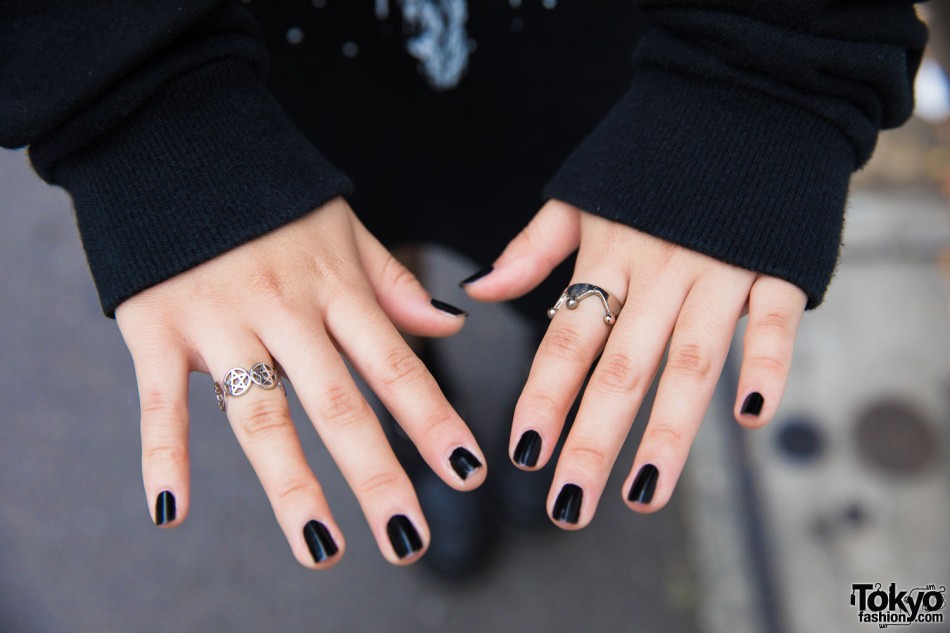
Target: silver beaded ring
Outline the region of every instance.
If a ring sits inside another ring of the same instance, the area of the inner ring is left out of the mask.
[[[547,311],[548,318],[552,320],[561,307],[565,306],[570,310],[576,309],[580,301],[590,297],[595,297],[599,298],[605,313],[604,322],[608,325],[613,325],[622,308],[620,302],[606,291],[596,285],[585,283],[575,283],[565,289],[554,306]]]

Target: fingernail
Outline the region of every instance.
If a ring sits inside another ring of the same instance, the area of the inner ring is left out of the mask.
[[[459,284],[460,287],[464,287],[477,281],[481,279],[489,274],[494,271],[494,266],[489,266],[482,269],[461,281]]]
[[[627,497],[628,501],[643,504],[647,504],[651,502],[654,494],[658,477],[658,470],[653,464],[647,464],[640,469],[631,487]]]
[[[174,521],[176,517],[176,503],[174,495],[168,491],[162,491],[157,497],[155,505],[155,524],[161,526]]]
[[[757,392],[751,392],[746,398],[741,408],[741,414],[746,415],[758,416],[761,412],[764,402],[763,396]]]
[[[310,520],[303,529],[303,533],[306,543],[315,562],[320,563],[335,555],[339,550],[327,527],[323,524],[315,520]]]
[[[451,465],[453,469],[462,480],[466,480],[473,472],[482,466],[482,463],[470,452],[464,448],[460,447],[453,451],[449,459]]]
[[[430,303],[434,307],[439,310],[452,316],[468,316],[467,312],[461,309],[439,300],[435,299],[431,299]]]
[[[580,514],[583,492],[581,488],[574,484],[566,484],[561,490],[556,500],[553,511],[553,518],[558,521],[574,524],[578,522]]]
[[[409,519],[403,515],[395,515],[389,521],[387,525],[387,533],[393,548],[395,552],[400,559],[405,558],[422,549],[422,541],[417,531]]]
[[[536,431],[530,430],[524,433],[519,440],[514,452],[513,459],[516,464],[528,467],[534,467],[537,463],[540,455],[542,442],[541,437]]]

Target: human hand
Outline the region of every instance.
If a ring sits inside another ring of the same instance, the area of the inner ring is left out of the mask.
[[[595,298],[579,301],[575,311],[560,310],[554,317],[542,341],[514,413],[510,450],[515,465],[527,470],[539,469],[549,460],[570,409],[597,355],[603,353],[586,387],[574,424],[562,449],[546,504],[553,520],[564,529],[579,529],[591,522],[611,469],[669,343],[669,353],[648,424],[621,494],[629,507],[639,512],[654,512],[668,502],[710,401],[740,316],[749,315],[734,415],[740,424],[751,428],[764,425],[773,417],[786,386],[796,332],[808,298],[801,289],[784,280],[742,269],[606,219],[582,211],[563,202],[550,200],[496,261],[493,272],[463,286],[475,300],[498,301],[518,297],[536,286],[554,267],[580,246],[571,283],[594,283],[615,296],[624,307],[613,326],[605,325],[603,305]]]
[[[384,557],[395,565],[412,562],[425,552],[430,533],[411,483],[398,462],[375,415],[358,390],[341,356],[349,360],[408,434],[434,472],[456,490],[477,488],[486,477],[485,460],[473,437],[420,360],[412,352],[394,326],[414,335],[447,336],[460,330],[465,320],[448,306],[437,307],[416,279],[366,230],[342,199],[336,198],[312,213],[142,292],[122,303],[116,312],[119,327],[133,357],[140,396],[144,484],[156,523],[174,528],[184,520],[189,508],[188,409],[188,373],[199,370],[221,380],[234,367],[249,369],[257,362],[279,363],[293,383],[304,408],[358,500]],[[265,389],[253,384],[241,397],[227,397],[227,417],[240,444],[254,468],[297,560],[306,567],[321,568],[334,564],[344,552],[344,542],[318,482],[307,463],[281,389]]]

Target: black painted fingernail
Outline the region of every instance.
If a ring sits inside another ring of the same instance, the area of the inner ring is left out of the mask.
[[[393,548],[399,558],[405,558],[422,549],[422,541],[417,531],[409,519],[403,515],[396,515],[391,518],[387,524],[387,533]]]
[[[303,529],[303,533],[306,543],[315,562],[320,563],[324,561],[338,553],[339,549],[328,529],[324,524],[315,520],[310,520]]]
[[[467,312],[461,309],[439,300],[432,298],[430,302],[432,306],[441,311],[452,316],[468,316]]]
[[[658,470],[653,464],[647,464],[642,467],[638,473],[631,487],[627,497],[628,501],[642,504],[646,504],[650,503],[653,497],[658,479]]]
[[[758,416],[761,412],[764,402],[763,396],[757,392],[751,392],[746,398],[741,408],[741,414],[746,415]]]
[[[465,286],[473,283],[481,279],[489,274],[494,270],[494,266],[489,266],[482,269],[463,280],[459,284],[460,288]]]
[[[469,451],[464,448],[460,447],[453,451],[449,459],[451,465],[453,469],[459,476],[462,480],[466,480],[473,472],[482,466],[482,463]]]
[[[542,442],[541,437],[536,431],[530,430],[524,433],[519,440],[514,452],[513,459],[516,464],[528,467],[534,467],[537,463],[540,455]]]
[[[174,495],[168,491],[162,491],[157,497],[155,505],[155,521],[156,525],[161,526],[174,521],[176,517],[176,503]]]
[[[574,484],[566,484],[561,490],[556,500],[553,511],[553,518],[558,521],[576,524],[579,519],[583,494],[582,488]]]

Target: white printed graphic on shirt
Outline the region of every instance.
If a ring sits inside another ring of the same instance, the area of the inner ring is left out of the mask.
[[[468,15],[466,0],[400,0],[403,21],[417,31],[407,42],[407,51],[420,62],[420,69],[434,89],[441,90],[452,89],[459,83],[466,69],[469,56],[473,48],[466,31]]]

